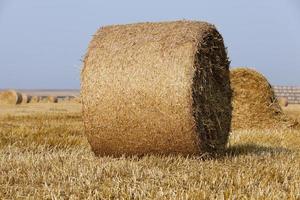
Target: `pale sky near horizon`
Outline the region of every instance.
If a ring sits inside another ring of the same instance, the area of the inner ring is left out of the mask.
[[[121,1],[113,0],[109,1],[89,0],[82,1],[68,0],[53,0],[49,1],[29,0],[0,0],[0,88],[37,89],[75,89],[80,87],[80,73],[81,61],[93,34],[101,26],[112,24],[122,24],[147,21],[167,21],[184,19],[206,21],[215,24],[218,29],[223,36],[227,47],[232,66],[248,66],[256,69],[264,74],[273,85],[300,85],[300,0],[254,0],[250,1],[232,0],[223,1],[211,0],[188,0],[184,1],[168,0],[161,1],[157,0],[148,1],[134,0]]]

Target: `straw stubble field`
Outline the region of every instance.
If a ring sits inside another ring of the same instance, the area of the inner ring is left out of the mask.
[[[83,125],[80,112],[81,108],[80,104],[34,104],[0,107],[0,199],[115,199],[250,199],[300,199],[300,131],[293,130],[239,131],[231,134],[226,152],[216,158],[209,158],[170,156],[152,156],[124,158],[97,157],[93,154],[83,133]],[[290,106],[284,110],[291,116],[300,119],[300,106]]]

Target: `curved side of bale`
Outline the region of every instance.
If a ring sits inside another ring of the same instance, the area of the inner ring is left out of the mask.
[[[247,129],[261,129],[280,128],[296,126],[294,125],[298,122],[295,122],[289,119],[283,112],[275,96],[272,88],[268,81],[263,75],[256,71],[252,69],[246,68],[236,68],[231,70],[230,77],[231,85],[233,92],[233,103],[232,130]]]
[[[0,104],[10,104],[14,105],[19,104],[22,102],[22,95],[19,93],[13,90],[8,90],[0,92]]]
[[[129,155],[142,155],[150,153],[161,154],[176,154],[189,155],[222,150],[227,142],[231,121],[231,91],[229,81],[229,63],[222,37],[213,25],[204,22],[179,21],[175,22],[155,23],[144,23],[125,25],[110,26],[102,28],[98,31],[91,42],[84,60],[84,66],[81,73],[81,92],[83,107],[83,116],[85,131],[92,148],[96,155],[110,155],[114,156]]]
[[[281,97],[277,98],[278,102],[281,107],[287,107],[288,105],[288,99],[284,97]]]

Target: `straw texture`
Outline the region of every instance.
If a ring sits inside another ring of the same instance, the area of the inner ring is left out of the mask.
[[[83,116],[85,131],[92,148],[96,155],[110,155],[114,156],[127,155],[142,155],[150,153],[159,154],[180,154],[184,155],[199,154],[223,149],[227,142],[231,121],[231,91],[229,81],[229,63],[222,37],[213,25],[203,22],[177,21],[175,22],[151,23],[144,23],[103,27],[96,33],[91,42],[84,60],[84,65],[81,75],[81,92],[83,107]]]
[[[19,93],[13,90],[8,90],[0,92],[0,104],[10,104],[14,105],[19,104],[22,102],[22,95]]]
[[[297,122],[289,119],[283,112],[275,96],[272,88],[268,81],[263,75],[256,71],[252,69],[246,68],[236,68],[231,70],[230,77],[231,85],[233,92],[233,103],[232,130],[247,129],[263,129],[286,128],[296,126]]]

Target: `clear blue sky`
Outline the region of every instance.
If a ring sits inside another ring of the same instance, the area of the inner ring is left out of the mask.
[[[300,0],[254,0],[250,1],[232,0],[223,1],[219,0],[187,0],[183,1],[169,0],[154,0],[150,1],[134,0],[119,1],[113,0],[108,1],[100,0],[49,0],[45,1],[37,0],[0,0],[0,88],[22,88],[27,89],[34,88],[79,88],[80,82],[79,74],[80,74],[81,61],[91,37],[100,26],[112,24],[120,24],[147,21],[159,21],[185,19],[208,21],[215,24],[223,36],[232,62],[232,66],[249,66],[257,69],[267,76],[272,84],[283,85],[300,85]]]

